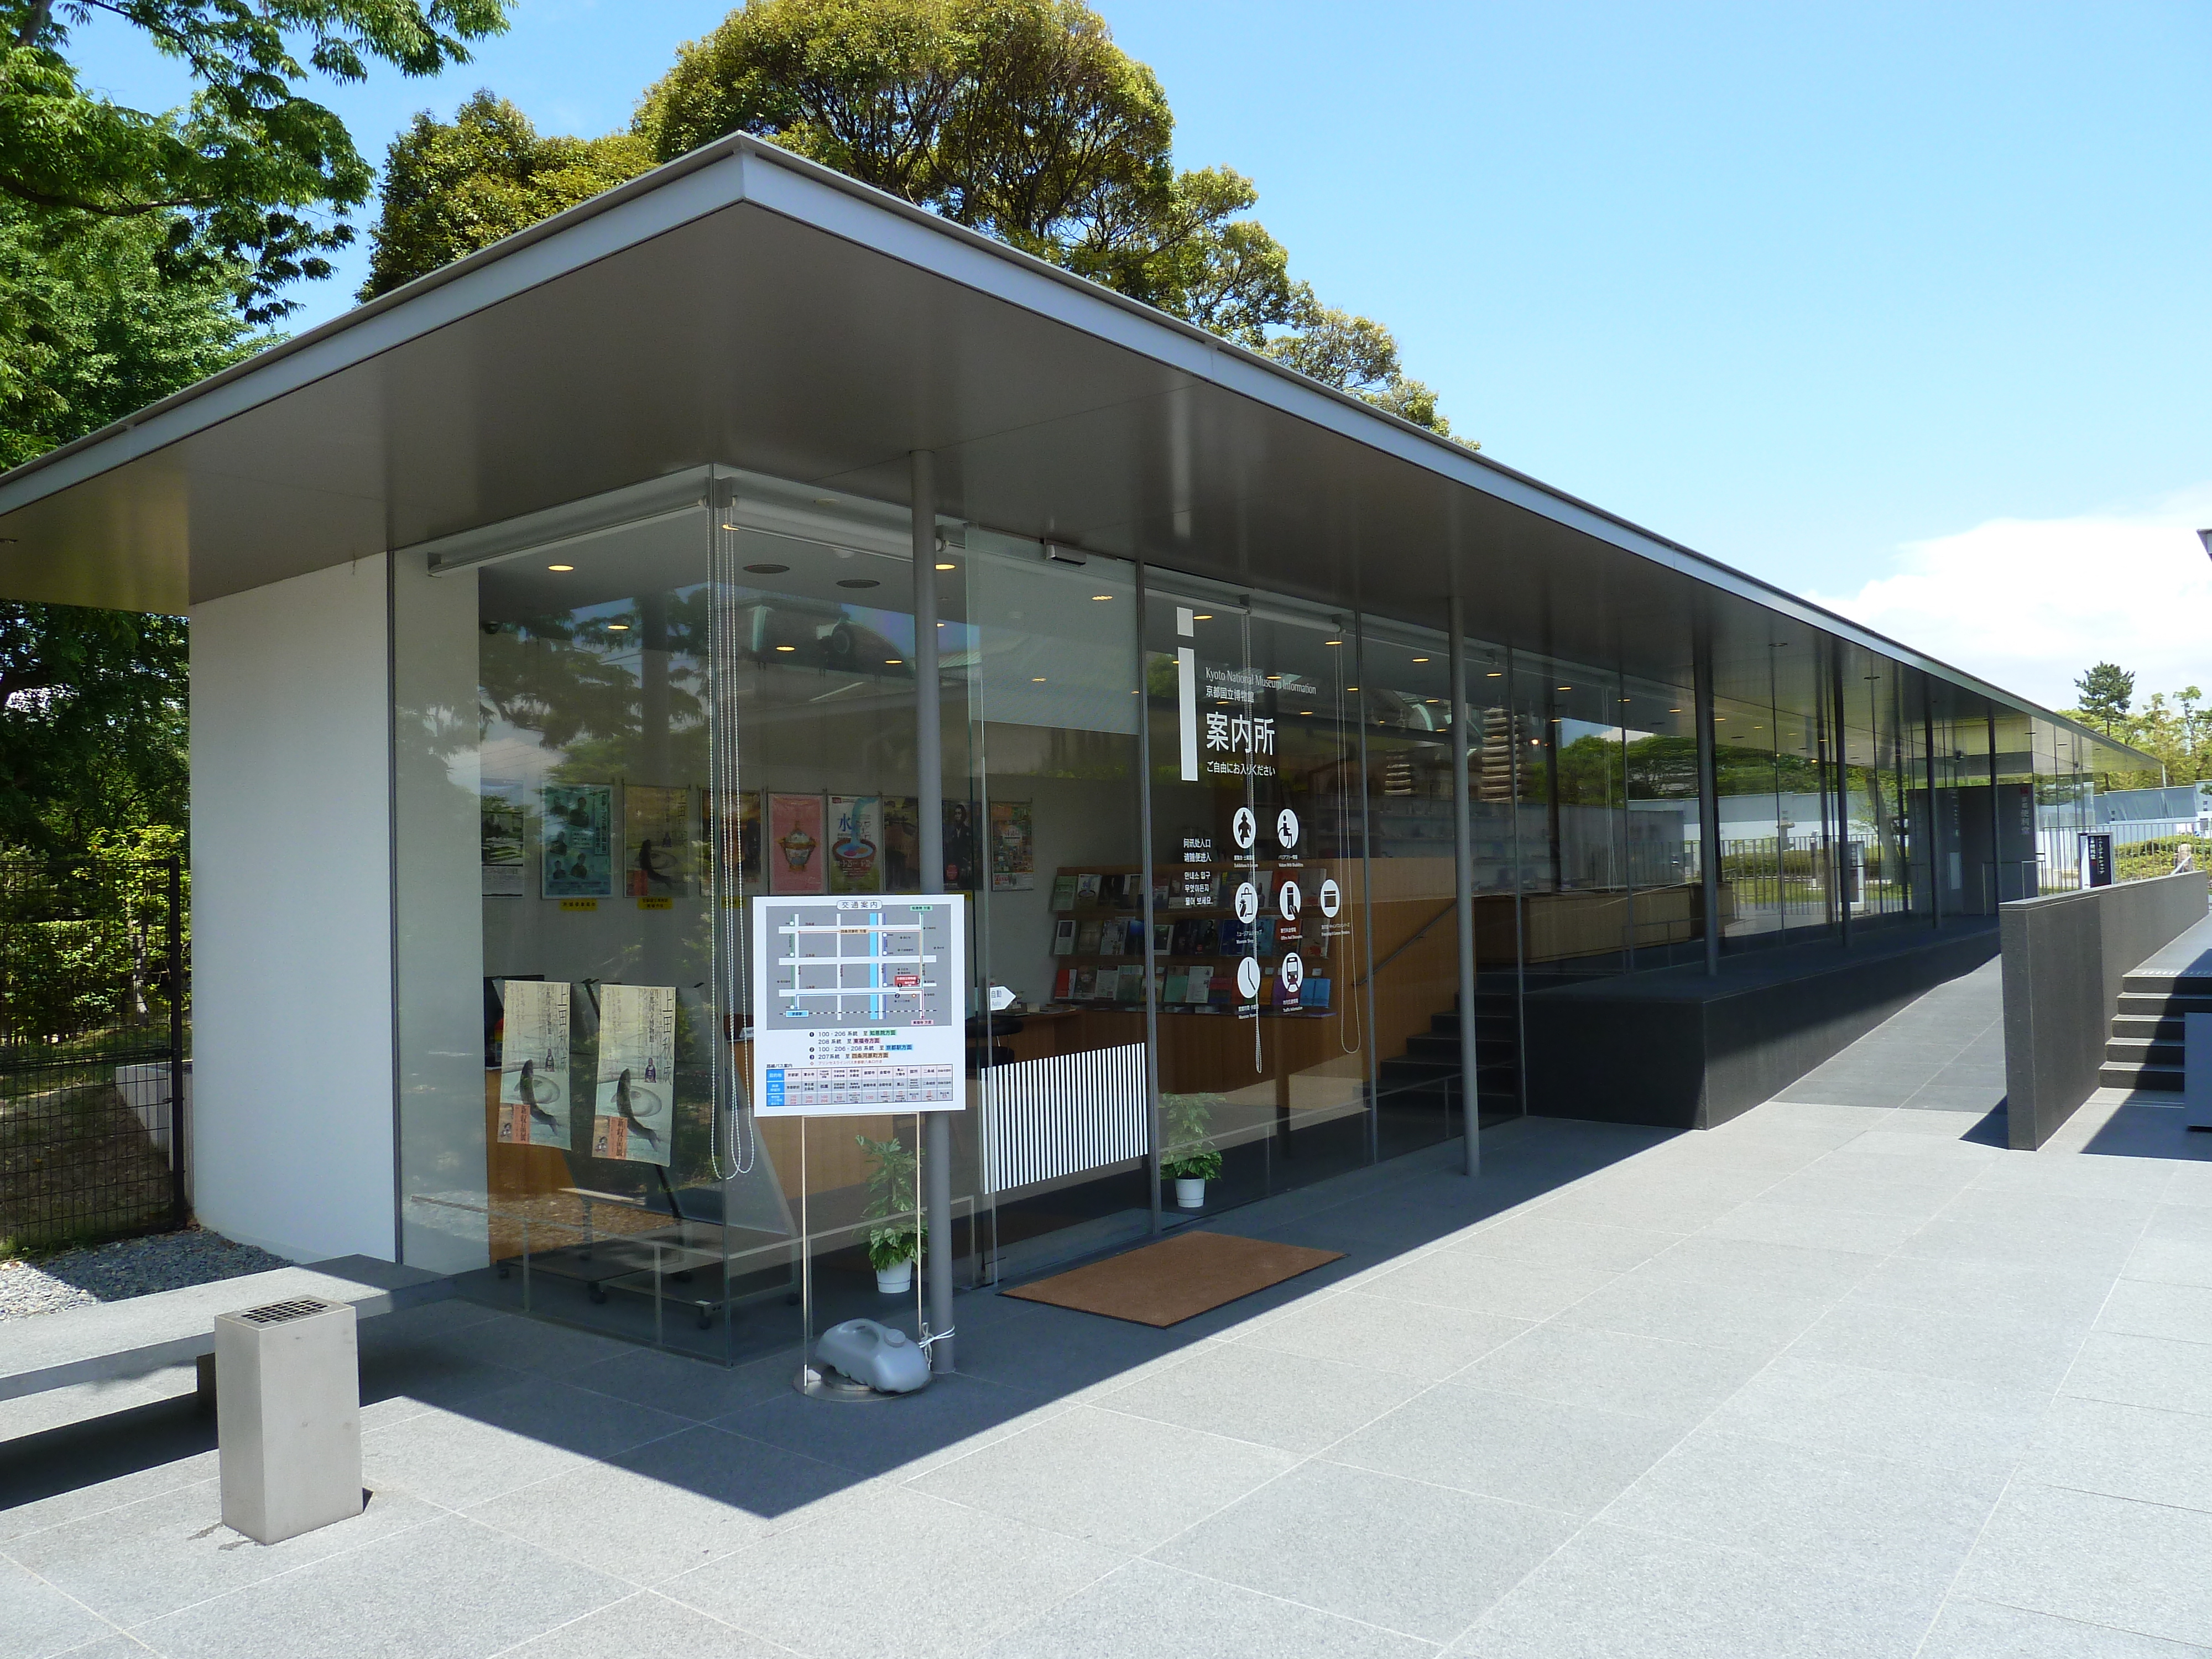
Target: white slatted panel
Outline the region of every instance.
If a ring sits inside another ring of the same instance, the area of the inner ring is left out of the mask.
[[[981,1068],[983,1175],[986,1189],[996,1194],[1142,1157],[1147,1152],[1144,1044],[1136,1044]]]

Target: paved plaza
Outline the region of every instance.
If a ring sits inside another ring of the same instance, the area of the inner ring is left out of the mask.
[[[854,1407],[799,1399],[781,1358],[734,1373],[453,1302],[364,1325],[368,1512],[272,1548],[221,1527],[210,1433],[177,1376],[1,1407],[0,1656],[514,1656],[514,1659],[977,1655],[999,1659],[1450,1656],[1638,1659],[2177,1659],[2212,1650],[2212,1171],[2170,1099],[2100,1096],[2044,1153],[2008,1152],[1987,1073],[1995,968],[1942,988],[1775,1102],[1703,1135],[1535,1121],[1486,1133],[1481,1179],[1462,1179],[1445,1148],[1234,1212],[1226,1230],[1345,1251],[1335,1267],[1165,1332],[982,1294],[961,1298],[961,1374],[905,1402]]]

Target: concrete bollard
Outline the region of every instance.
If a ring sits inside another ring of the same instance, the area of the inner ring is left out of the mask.
[[[356,1315],[351,1306],[304,1297],[219,1316],[215,1322],[216,1401],[222,1523],[264,1544],[271,1544],[360,1514],[363,1505]]]

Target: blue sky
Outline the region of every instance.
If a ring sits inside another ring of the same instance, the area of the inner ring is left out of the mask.
[[[1506,463],[2049,702],[2070,701],[2069,678],[2095,655],[2115,655],[2160,685],[2212,678],[2212,569],[2187,530],[2212,514],[2212,11],[2196,4],[1368,4],[1095,0],[1124,47],[1158,71],[1177,116],[1179,162],[1235,166],[1259,185],[1261,217],[1325,298],[1386,321],[1457,428]],[[438,82],[384,76],[329,96],[373,155],[418,107],[446,113],[480,84],[514,99],[544,130],[596,133],[625,124],[638,92],[727,7],[685,0],[522,0],[513,32]],[[82,31],[90,77],[125,101],[169,102],[176,82],[109,24]],[[296,326],[343,310],[362,273],[357,249],[337,281],[306,292]]]

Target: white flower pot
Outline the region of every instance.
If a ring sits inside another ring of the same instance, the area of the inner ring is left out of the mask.
[[[1175,1182],[1176,1201],[1180,1209],[1196,1210],[1204,1207],[1206,1182],[1203,1178],[1177,1178]]]
[[[914,1264],[913,1258],[908,1258],[889,1267],[879,1267],[874,1270],[879,1294],[897,1295],[909,1292],[912,1287]]]

